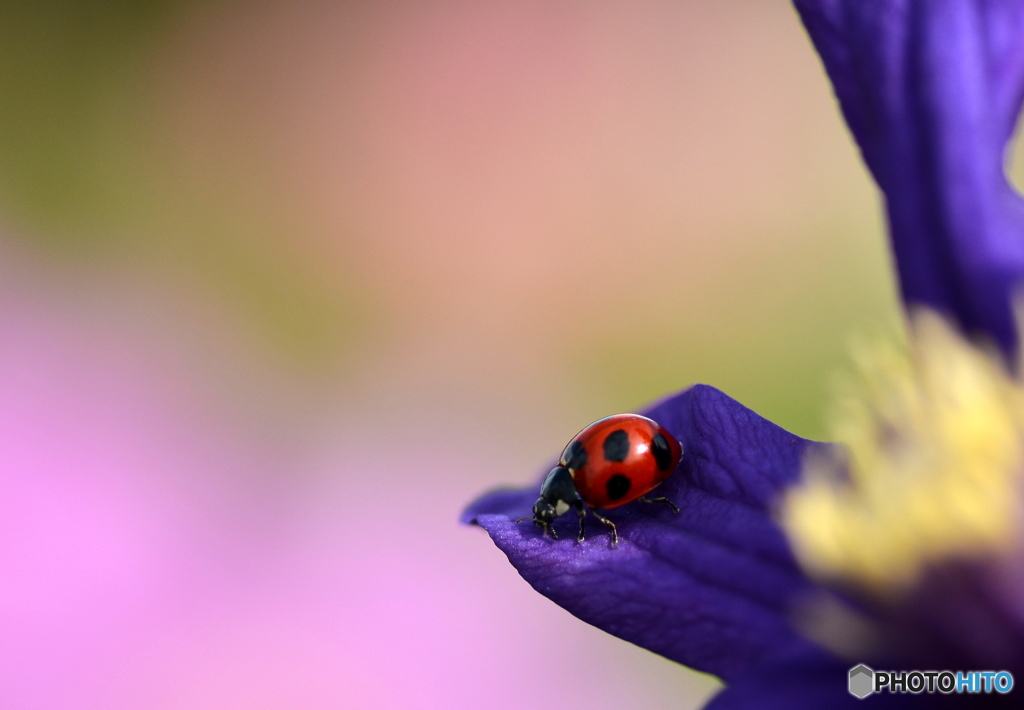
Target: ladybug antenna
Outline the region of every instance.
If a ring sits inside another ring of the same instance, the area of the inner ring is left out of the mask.
[[[531,515],[529,516],[522,517],[514,521],[517,524],[525,520],[531,519],[534,517]]]

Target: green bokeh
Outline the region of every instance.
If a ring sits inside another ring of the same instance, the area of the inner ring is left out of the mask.
[[[890,335],[900,324],[899,308],[880,222],[868,211],[860,221],[831,228],[789,245],[783,239],[773,259],[746,281],[723,284],[699,303],[661,304],[655,321],[632,323],[633,332],[612,340],[590,342],[579,348],[571,371],[578,381],[590,382],[593,395],[588,405],[599,411],[628,410],[692,383],[712,384],[774,422],[804,437],[826,437],[834,377],[847,367],[851,338]],[[820,239],[820,247],[810,254],[792,253]],[[706,318],[691,318],[688,310],[708,313]]]
[[[80,247],[89,241],[121,238],[133,196],[128,188],[137,181],[141,120],[140,87],[152,43],[182,3],[169,0],[103,2],[81,1],[0,4],[0,188],[13,220],[36,238],[59,241],[63,247]]]
[[[183,269],[190,283],[206,290],[209,297],[234,310],[295,366],[317,368],[334,363],[364,323],[365,304],[354,301],[356,286],[318,280],[286,244],[288,227],[258,212],[259,196],[212,195],[181,177],[154,135],[156,116],[152,82],[161,44],[189,8],[191,0],[78,0],[61,2],[0,2],[0,205],[8,231],[58,260],[72,259],[81,264],[129,257],[133,269]]]

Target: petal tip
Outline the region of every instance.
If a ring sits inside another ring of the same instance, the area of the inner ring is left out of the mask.
[[[478,517],[482,515],[495,514],[510,518],[514,515],[518,517],[529,514],[532,499],[535,495],[533,488],[526,489],[502,487],[488,491],[477,498],[464,509],[460,515],[459,520],[460,524],[469,525],[479,525]]]

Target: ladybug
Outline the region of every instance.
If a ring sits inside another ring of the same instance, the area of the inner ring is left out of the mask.
[[[679,508],[665,497],[649,498],[643,497],[672,474],[682,458],[682,446],[666,429],[649,418],[634,414],[619,414],[595,421],[577,434],[564,449],[558,463],[545,478],[531,516],[520,518],[517,523],[531,518],[536,526],[558,538],[550,523],[557,517],[574,508],[579,516],[578,543],[585,540],[585,521],[587,510],[611,529],[611,547],[617,547],[618,535],[615,524],[597,513],[593,508],[612,509],[634,501],[666,503],[678,514]]]

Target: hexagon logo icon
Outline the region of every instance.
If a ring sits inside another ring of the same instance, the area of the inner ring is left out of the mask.
[[[849,674],[849,682],[848,689],[851,694],[859,699],[862,699],[873,693],[873,679],[874,673],[872,669],[862,664],[860,664],[850,669]]]

